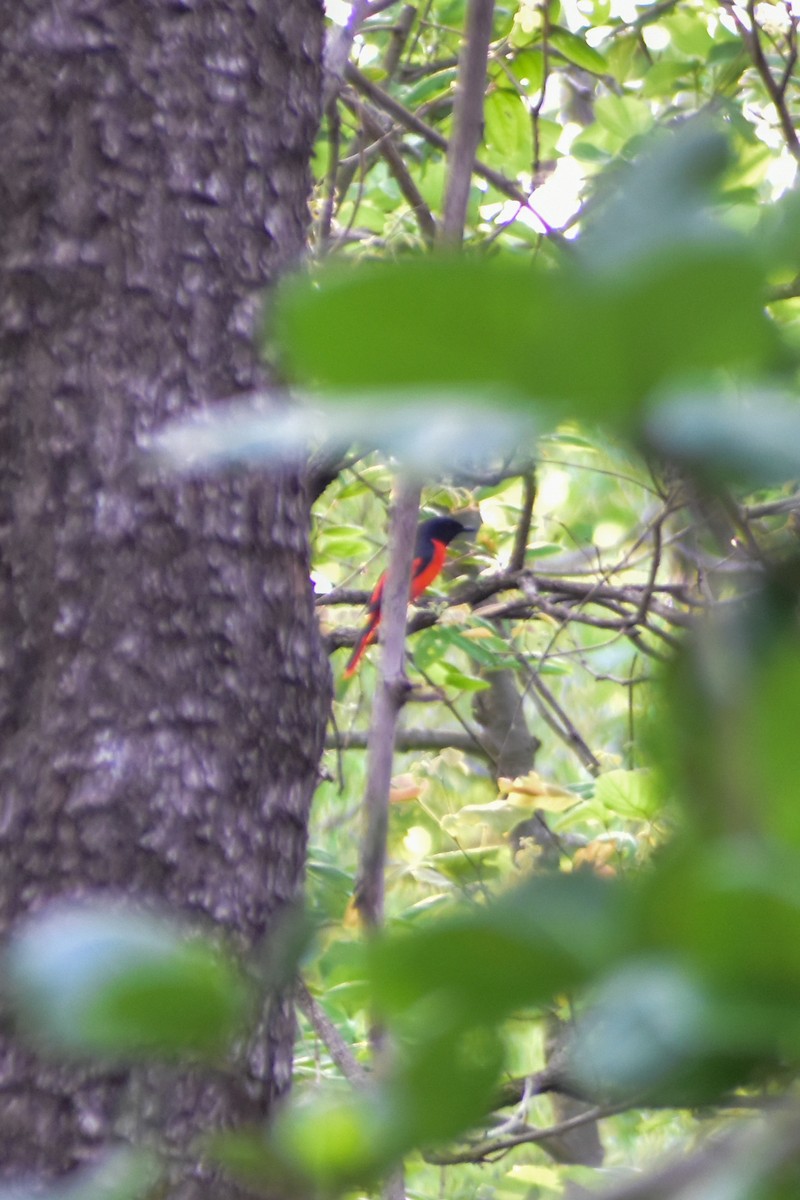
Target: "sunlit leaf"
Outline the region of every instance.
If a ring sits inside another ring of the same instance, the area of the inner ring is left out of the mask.
[[[548,31],[548,38],[549,44],[569,61],[585,70],[595,74],[603,74],[607,72],[608,66],[603,56],[582,38],[562,27],[554,27]]]
[[[398,1049],[392,1069],[378,1082],[357,1092],[335,1088],[296,1099],[279,1110],[266,1136],[243,1132],[218,1136],[211,1145],[214,1155],[230,1172],[261,1190],[281,1184],[285,1190],[336,1192],[354,1184],[369,1184],[411,1149],[454,1136],[486,1112],[503,1058],[500,1038],[489,1029],[474,1029],[433,1035]]]
[[[487,149],[503,163],[506,170],[515,173],[529,169],[533,158],[533,145],[530,115],[518,91],[506,88],[495,88],[486,98],[484,105],[484,138]]]
[[[597,781],[594,799],[602,807],[627,819],[643,820],[652,818],[660,808],[661,800],[653,773],[645,770],[625,770],[619,769],[603,773]]]
[[[230,1174],[258,1192],[306,1195],[320,1192],[335,1193],[358,1182],[368,1183],[385,1170],[407,1146],[384,1091],[355,1094],[334,1086],[329,1091],[295,1100],[280,1111],[268,1133],[243,1130],[217,1135],[210,1143],[210,1153]]]
[[[512,60],[510,65],[515,76],[525,88],[529,95],[534,94],[540,90],[544,81],[544,59],[542,51],[538,50],[523,50],[516,54]]]

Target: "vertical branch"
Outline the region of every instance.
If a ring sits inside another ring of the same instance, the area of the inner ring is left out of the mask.
[[[382,601],[380,670],[369,731],[367,777],[364,800],[365,824],[355,902],[364,923],[369,929],[382,925],[390,784],[398,715],[405,699],[408,686],[404,670],[406,620],[420,496],[420,484],[401,477],[397,489],[390,529],[390,557]]]
[[[380,671],[370,727],[366,789],[364,799],[365,824],[355,902],[366,928],[375,929],[383,923],[390,786],[398,716],[406,697],[408,685],[404,669],[406,620],[420,499],[420,484],[402,476],[398,482],[390,533],[390,558],[382,602]],[[495,0],[469,0],[465,48],[460,65],[454,134],[448,157],[448,176],[442,232],[444,240],[456,245],[462,242],[472,170],[481,134],[486,68]],[[384,1200],[404,1200],[405,1189],[402,1163],[386,1181],[383,1191]],[[380,1050],[380,1038],[373,1038],[375,1050]]]
[[[328,112],[328,163],[324,186],[324,198],[318,225],[317,239],[321,255],[327,251],[330,242],[333,217],[336,198],[336,178],[340,153],[341,123],[336,105],[331,105]]]
[[[536,497],[536,476],[535,469],[533,466],[523,477],[523,499],[520,519],[515,532],[514,543],[509,565],[509,571],[514,572],[522,570],[525,563],[525,559],[532,520],[532,515]]]
[[[448,155],[448,170],[442,229],[443,241],[454,246],[462,242],[474,163],[482,132],[486,73],[494,9],[494,0],[469,0],[464,47],[460,62],[454,114],[454,127]]]
[[[384,56],[382,65],[385,77],[389,79],[393,78],[400,65],[400,61],[412,29],[417,13],[416,7],[412,4],[405,4],[397,20],[391,34],[389,45]]]
[[[390,786],[398,716],[405,699],[408,686],[404,670],[406,620],[420,498],[420,484],[402,476],[397,485],[390,529],[390,555],[382,601],[380,669],[369,733],[367,777],[364,800],[364,833],[362,841],[355,903],[366,928],[374,930],[383,923]],[[384,1200],[405,1200],[404,1171],[402,1161],[385,1181],[382,1193]],[[382,1050],[380,1030],[374,1030],[372,1038],[373,1053],[378,1056]]]

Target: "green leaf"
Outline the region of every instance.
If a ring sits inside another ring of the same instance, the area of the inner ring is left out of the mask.
[[[374,548],[364,530],[358,526],[338,525],[340,526],[319,526],[315,544],[315,557],[319,560],[329,560],[338,561],[342,559],[366,557]]]
[[[424,631],[414,641],[414,658],[420,667],[427,669],[444,661],[448,653],[454,649],[463,651],[475,662],[483,666],[493,667],[497,665],[498,654],[507,650],[507,645],[486,622],[486,627],[493,635],[485,641],[476,641],[463,635],[457,628],[440,625]]]
[[[656,815],[662,803],[653,773],[646,770],[625,770],[619,769],[606,772],[598,780],[595,788],[594,801],[603,808],[629,820],[649,820]]]
[[[653,64],[644,52],[640,34],[636,31],[625,35],[620,31],[610,44],[606,43],[605,52],[608,73],[620,84],[644,79],[657,63]]]
[[[368,1182],[382,1172],[406,1146],[394,1110],[385,1093],[381,1090],[359,1095],[348,1093],[316,1097],[313,1102],[283,1108],[276,1118],[270,1140],[292,1174],[306,1177],[315,1184],[336,1188],[359,1182]]]
[[[582,38],[561,27],[556,26],[549,31],[548,40],[551,46],[569,61],[591,73],[600,75],[608,73],[608,64],[602,55]]]
[[[533,158],[533,146],[531,117],[523,98],[514,90],[506,88],[496,88],[487,95],[484,104],[484,142],[493,160],[503,163],[505,171],[513,175],[530,169]]]
[[[489,261],[442,256],[328,270],[315,281],[295,279],[283,292],[279,321],[288,367],[301,377],[329,387],[359,389],[370,392],[372,414],[383,388],[402,386],[412,389],[444,387],[465,389],[468,395],[482,389],[491,397],[493,410],[470,411],[462,400],[441,424],[441,442],[436,442],[437,426],[431,422],[431,397],[418,415],[421,431],[414,437],[414,419],[408,406],[395,412],[397,437],[405,430],[409,439],[401,454],[408,461],[431,458],[425,444],[434,441],[441,459],[459,434],[459,425],[474,429],[474,446],[520,445],[520,429],[503,424],[503,405],[526,393],[555,414],[565,401],[594,415],[629,405],[627,335],[619,325],[620,312],[608,302],[607,289],[578,274],[549,274],[516,260]],[[351,354],[348,330],[358,327],[361,339],[359,355]]]
[[[501,900],[469,915],[454,917],[415,930],[414,934],[383,939],[372,946],[369,971],[377,1004],[388,1014],[413,1020],[416,1005],[423,1025],[435,1021],[442,1028],[457,1028],[499,1018],[518,1008],[543,1002],[589,978],[595,966],[618,946],[626,926],[619,891],[588,875],[539,877],[505,895]]]
[[[628,330],[633,394],[647,395],[662,381],[701,378],[718,367],[755,369],[759,364],[777,360],[776,339],[761,306],[762,273],[744,245],[721,244],[702,247],[675,246],[669,256],[653,256],[632,271],[620,294],[620,324]]]
[[[753,1078],[759,1056],[739,1044],[748,1016],[742,1011],[733,1014],[723,998],[712,996],[692,973],[666,960],[645,958],[628,962],[604,980],[591,997],[585,1014],[579,1018],[565,1057],[564,1074],[583,1094],[613,1101],[625,1100],[682,1106],[714,1103],[725,1093]]]
[[[540,49],[529,49],[518,52],[511,61],[510,66],[515,77],[526,90],[528,95],[537,94],[541,89],[544,82],[544,56]]]
[[[647,944],[668,949],[692,974],[717,992],[753,1002],[768,1001],[787,1004],[790,1015],[800,1006],[800,853],[778,845],[743,836],[719,841],[699,851],[676,854],[651,880],[644,882],[639,911]],[[787,1047],[784,1039],[791,1036],[793,1053],[800,1051],[800,1024],[793,1014],[785,1034],[777,1026],[771,1031],[759,1031],[752,1052],[763,1050],[765,1039],[772,1041],[776,1054]]]
[[[694,60],[706,61],[713,45],[713,40],[709,31],[706,15],[700,11],[681,8],[665,16],[661,22],[668,31],[672,45],[683,55]]]
[[[595,121],[608,134],[604,148],[613,153],[621,151],[635,138],[639,138],[653,128],[653,117],[647,105],[642,100],[630,95],[619,96],[613,95],[602,95],[594,104]]]
[[[258,1192],[318,1195],[321,1191],[334,1194],[358,1183],[369,1184],[391,1164],[406,1148],[395,1117],[383,1090],[355,1094],[337,1087],[294,1100],[279,1111],[268,1133],[242,1130],[217,1135],[210,1143],[210,1153],[230,1174]]]
[[[686,816],[697,833],[706,836],[762,834],[800,848],[800,819],[795,790],[800,762],[796,732],[800,701],[800,642],[795,621],[799,566],[791,560],[766,579],[761,593],[753,591],[748,603],[719,609],[701,624],[674,663],[666,681],[669,706],[661,711],[659,723],[652,730],[654,748],[665,769],[673,771],[672,787],[681,790],[686,804]]]
[[[420,105],[442,95],[448,94],[457,77],[457,69],[449,68],[425,76],[403,94],[403,99],[405,106],[413,111]]]
[[[538,310],[544,311],[550,298],[548,284],[521,262],[489,263],[473,259],[441,256],[343,267],[336,264],[313,280],[299,275],[280,288],[277,313],[278,337],[285,349],[286,365],[296,378],[334,388],[391,388],[420,386],[495,385],[504,379],[517,387],[527,385],[532,364],[527,345],[528,331]],[[359,354],[352,353],[352,330],[359,329]]]
[[[491,1107],[492,1094],[503,1062],[503,1048],[498,1032],[491,1028],[476,1025],[465,1029],[427,1031],[424,1037],[404,1047],[395,1076],[389,1083],[393,1104],[405,1128],[407,1145],[428,1145],[454,1137],[486,1114]]]
[[[309,851],[309,857],[306,865],[308,906],[312,913],[338,921],[342,920],[353,894],[355,881],[353,874],[339,866],[334,857],[318,846],[312,846]]]
[[[504,847],[490,846],[482,846],[436,853],[430,856],[426,861],[444,878],[462,885],[486,882],[486,880],[501,877],[503,870],[500,860],[504,857],[507,861],[507,851]]]
[[[442,681],[445,686],[452,687],[470,693],[474,693],[487,690],[490,684],[486,681],[477,677],[468,675],[449,663],[443,663],[442,668]]]
[[[196,1054],[216,1059],[241,1027],[249,1005],[242,977],[216,948],[197,938],[190,939],[164,921],[127,910],[86,906],[54,908],[28,921],[12,942],[6,961],[16,1013],[33,1036],[71,1053],[123,1057],[143,1054],[165,1056]]]
[[[718,194],[723,173],[731,160],[728,140],[714,127],[700,121],[690,123],[675,132],[661,132],[651,139],[633,163],[619,168],[608,180],[609,186],[598,214],[588,225],[580,246],[581,253],[602,270],[618,272],[636,259],[647,259],[674,247],[686,254],[690,247],[706,248],[709,242],[738,245],[740,254],[744,256],[745,247],[737,243],[730,231],[713,219],[710,206]],[[598,120],[601,124],[616,111],[622,121],[622,99],[608,96],[607,101],[621,101],[616,108],[608,104],[602,109],[598,101]],[[634,133],[625,126],[626,139]]]
[[[688,73],[686,61],[676,61],[665,60],[653,64],[648,70],[644,77],[642,95],[659,98],[665,96],[672,96],[678,86],[685,86]]]
[[[549,420],[564,414],[612,419],[629,414],[658,384],[722,368],[755,367],[775,359],[775,333],[763,315],[763,271],[750,245],[713,223],[707,208],[726,161],[725,140],[701,127],[662,138],[633,168],[581,240],[579,257],[548,271],[509,258],[496,261],[441,256],[326,270],[312,280],[295,279],[285,286],[279,305],[279,330],[289,369],[306,382],[369,391],[372,400],[398,395],[388,388],[463,388],[493,399],[495,421],[504,404],[527,395]],[[423,422],[424,437],[409,444],[402,456],[411,462],[436,435],[429,420]],[[360,353],[353,355],[349,333],[359,329]],[[454,440],[458,421],[454,414],[447,437]],[[479,433],[490,439],[492,430],[486,422]]]
[[[317,958],[316,967],[320,978],[325,980],[325,1002],[334,1006],[347,1014],[352,1015],[364,1009],[369,1000],[366,981],[365,951],[362,943],[339,938],[331,942]]]
[[[563,134],[563,126],[558,122],[539,116],[536,120],[536,145],[539,163],[548,163],[560,157],[560,153],[558,149],[558,143]]]

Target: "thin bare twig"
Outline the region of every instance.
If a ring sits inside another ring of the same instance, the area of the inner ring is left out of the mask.
[[[328,164],[324,184],[322,209],[318,225],[317,243],[321,254],[324,254],[330,241],[332,224],[336,200],[336,179],[340,150],[341,124],[337,107],[332,104],[328,116]]]
[[[746,506],[742,506],[742,512],[747,520],[757,519],[780,514],[800,511],[800,493],[795,493],[789,496],[773,501]]]
[[[441,697],[441,701],[450,712],[453,717],[462,727],[465,733],[480,747],[488,761],[494,763],[494,753],[481,739],[479,734],[465,719],[459,712],[456,706],[440,689],[436,689]],[[415,663],[415,668],[432,688],[436,687],[431,678],[425,670]]]
[[[598,776],[602,770],[600,763],[574,725],[543,681],[539,673],[531,669],[520,655],[520,662],[525,668],[528,681],[525,690],[530,690],[534,703],[542,718],[559,738],[575,753],[581,763],[592,776]]]
[[[389,44],[383,58],[382,67],[386,77],[393,78],[400,66],[400,61],[410,35],[416,15],[416,7],[412,4],[405,4],[392,29]]]
[[[608,584],[596,585],[578,578],[557,577],[541,572],[514,572],[504,571],[456,585],[449,595],[448,606],[470,605],[476,606],[503,592],[520,590],[524,582],[529,582],[536,591],[553,595],[557,600],[592,601],[634,605],[638,603],[645,584],[627,584],[616,587]],[[344,605],[361,606],[367,603],[370,594],[367,590],[341,587],[318,596],[315,603],[321,607]],[[685,584],[660,584],[653,587],[652,597],[661,596],[691,608],[703,608],[702,604]],[[679,627],[687,627],[692,623],[689,615],[678,608],[661,606],[656,615]],[[428,627],[436,622],[436,614],[429,611],[417,615],[412,623],[412,630]],[[342,637],[332,641],[336,646],[352,644],[355,634],[342,631]]]

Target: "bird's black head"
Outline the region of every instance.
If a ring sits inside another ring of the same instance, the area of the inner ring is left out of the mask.
[[[451,517],[436,517],[425,521],[419,526],[417,540],[418,547],[433,541],[448,544],[456,537],[462,533],[475,531],[475,527],[467,524],[459,519]]]

